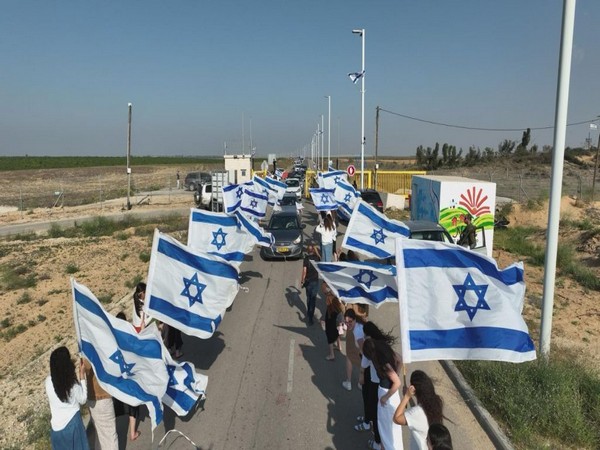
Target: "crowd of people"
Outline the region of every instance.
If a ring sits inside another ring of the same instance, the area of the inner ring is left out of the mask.
[[[335,361],[335,349],[342,351],[340,338],[344,337],[345,343],[346,377],[340,383],[346,391],[352,391],[354,385],[362,393],[363,411],[358,415],[354,430],[358,432],[372,432],[372,437],[368,442],[369,449],[403,450],[402,428],[406,427],[410,432],[410,450],[452,450],[451,436],[444,422],[442,398],[436,393],[433,381],[424,371],[416,370],[412,372],[409,383],[403,382],[406,377],[401,355],[394,349],[395,337],[390,333],[385,332],[369,319],[369,308],[367,304],[341,302],[325,282],[320,282],[318,273],[312,263],[319,261],[351,261],[360,259],[353,251],[336,253],[334,246],[337,233],[334,217],[328,213],[319,215],[320,223],[315,229],[320,248],[310,241],[307,245],[302,270],[301,283],[306,292],[307,306],[306,321],[309,326],[313,325],[319,286],[324,300],[324,312],[321,320],[327,341],[328,349],[325,360]]]
[[[116,421],[117,416],[128,415],[128,436],[131,441],[137,440],[142,433],[138,430],[140,414],[140,406],[130,406],[115,399],[101,387],[96,378],[91,362],[81,357],[77,371],[68,348],[61,346],[52,352],[50,358],[50,374],[46,379],[45,386],[51,413],[51,443],[53,450],[86,450],[90,447],[80,412],[80,406],[87,403],[95,431],[96,447],[102,450],[119,450]],[[143,310],[145,300],[146,284],[141,282],[136,285],[133,295],[131,322],[137,333],[141,332],[149,322]],[[173,358],[177,359],[183,356],[182,347],[183,343],[180,330],[162,323],[157,324],[166,347]],[[121,311],[115,316],[119,319],[127,321],[125,313]]]

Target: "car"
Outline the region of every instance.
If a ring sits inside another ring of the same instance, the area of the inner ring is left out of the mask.
[[[286,191],[286,193],[292,193],[296,195],[298,201],[301,201],[302,193],[302,185],[299,179],[297,178],[288,178],[284,180],[284,181],[287,186]]]
[[[261,247],[260,255],[264,259],[298,259],[302,257],[303,253],[303,230],[306,225],[301,223],[300,217],[296,211],[278,211],[272,213],[268,224],[265,229],[274,236],[274,243],[269,247]]]
[[[441,225],[433,221],[421,220],[408,220],[402,222],[410,229],[410,239],[434,241],[450,243],[454,243],[454,241],[446,229]]]
[[[274,207],[274,211],[290,212],[294,212],[297,214],[299,211],[298,203],[296,195],[293,193],[285,193],[281,200],[278,201],[276,206]]]
[[[184,180],[184,189],[191,191],[196,191],[198,185],[205,183],[209,183],[212,181],[212,177],[211,173],[207,172],[189,172],[186,176]]]
[[[384,212],[383,203],[381,197],[378,191],[374,189],[363,189],[359,190],[362,200],[374,207],[380,212]]]
[[[201,183],[203,184],[198,184],[196,189],[194,193],[194,200],[197,207],[205,209],[210,209],[210,204],[212,200],[212,183]]]

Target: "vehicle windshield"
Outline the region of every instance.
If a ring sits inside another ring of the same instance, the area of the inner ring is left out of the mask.
[[[285,181],[287,186],[290,187],[298,187],[300,186],[299,181],[300,180],[294,179],[289,179]]]
[[[273,216],[270,221],[268,228],[271,230],[282,230],[286,229],[288,230],[299,229],[299,225],[297,220],[294,216]]]
[[[411,232],[411,239],[420,240],[435,241],[439,242],[454,243],[449,240],[447,235],[443,231],[439,230],[433,230],[431,231],[417,231]]]

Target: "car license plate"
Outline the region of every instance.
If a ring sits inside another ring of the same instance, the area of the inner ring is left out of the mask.
[[[277,247],[277,251],[280,253],[285,253],[289,252],[289,248],[287,247]]]

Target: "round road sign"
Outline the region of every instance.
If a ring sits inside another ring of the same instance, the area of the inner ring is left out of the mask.
[[[354,176],[356,170],[354,165],[349,165],[347,168],[347,172],[349,176]]]

